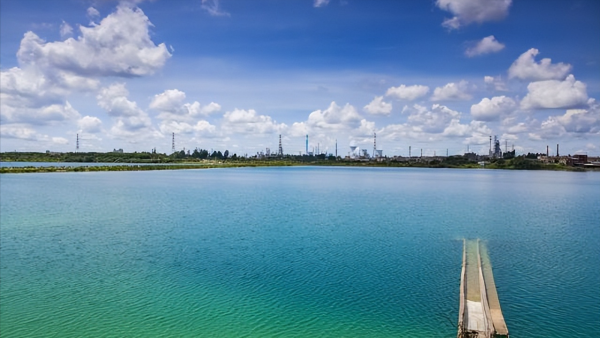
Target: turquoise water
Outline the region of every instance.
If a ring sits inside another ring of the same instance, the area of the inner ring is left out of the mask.
[[[135,172],[0,174],[0,331],[3,337],[455,337],[463,237],[483,239],[488,245],[501,304],[512,337],[597,337],[600,314],[600,221],[600,174],[532,171],[289,167]]]

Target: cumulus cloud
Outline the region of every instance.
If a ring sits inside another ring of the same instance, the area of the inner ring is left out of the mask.
[[[448,29],[457,29],[463,26],[473,23],[481,23],[489,21],[497,21],[506,17],[512,0],[437,0],[436,5],[441,9],[449,12],[455,16],[446,20],[441,24]]]
[[[569,75],[564,81],[552,80],[533,82],[528,85],[528,93],[521,102],[521,108],[524,109],[563,108],[572,108],[584,105],[588,99],[586,85],[580,81],[576,81],[574,75]]]
[[[383,101],[383,96],[378,96],[373,99],[368,105],[364,106],[363,110],[371,114],[376,115],[388,115],[390,114],[392,109],[392,105],[391,103],[387,103]]]
[[[211,124],[207,121],[203,120],[197,121],[195,124],[186,122],[181,122],[170,120],[166,120],[161,122],[160,127],[160,131],[165,134],[169,134],[173,132],[177,134],[189,134],[194,133],[197,138],[214,138],[219,136],[216,126]]]
[[[350,141],[357,143],[372,142],[372,137],[375,126],[374,122],[365,119],[361,117],[356,108],[348,103],[342,106],[337,105],[336,102],[331,102],[328,108],[316,110],[310,113],[306,121],[293,123],[285,133],[293,137],[302,137],[308,133],[310,137],[311,146],[316,146],[319,142],[324,150],[326,144],[333,145],[336,139],[342,135],[346,135]]]
[[[337,130],[358,127],[362,118],[354,107],[348,103],[342,107],[339,106],[333,101],[328,108],[324,110],[318,110],[314,111],[309,115],[307,123],[314,128],[322,129]]]
[[[410,101],[415,100],[425,95],[429,92],[429,86],[417,85],[407,86],[403,84],[397,87],[392,87],[387,90],[386,95],[397,98],[397,99]]]
[[[498,120],[501,116],[511,114],[517,107],[517,103],[512,99],[508,97],[504,96],[500,96],[496,97],[491,98],[493,99],[484,98],[478,103],[471,106],[471,114],[474,119],[480,121],[493,121]]]
[[[185,121],[190,122],[193,118],[201,115],[206,116],[210,114],[215,113],[221,110],[221,106],[219,104],[212,102],[204,107],[197,101],[190,103],[184,103],[186,96],[184,92],[177,89],[170,89],[172,90],[167,90],[160,94],[155,95],[149,107],[160,112],[159,118],[163,119],[179,121]]]
[[[158,119],[161,120],[159,128],[162,133],[168,134],[174,132],[180,134],[187,134],[194,133],[200,138],[211,138],[219,136],[216,127],[208,122],[199,118],[221,110],[221,106],[213,102],[205,106],[201,106],[199,102],[195,101],[192,103],[184,103],[186,96],[184,92],[177,89],[170,89],[154,96],[150,104],[150,108],[159,111]]]
[[[439,104],[433,104],[430,109],[416,104],[412,106],[407,106],[403,109],[403,113],[409,115],[406,123],[389,125],[383,128],[379,133],[383,135],[385,139],[394,140],[401,140],[412,139],[422,141],[437,141],[448,138],[464,138],[463,144],[483,144],[486,140],[491,131],[482,121],[472,121],[468,124],[464,124],[460,122],[461,113]]]
[[[185,93],[177,89],[173,89],[171,90],[167,90],[160,94],[155,95],[151,103],[150,104],[150,108],[155,109],[161,111],[166,111],[170,112],[175,113],[180,109],[186,97]]]
[[[91,18],[99,17],[100,15],[99,11],[93,7],[89,7],[87,10],[87,15],[90,19]]]
[[[80,119],[80,115],[67,99],[73,92],[94,91],[98,89],[101,76],[122,76],[126,77],[148,75],[159,69],[170,56],[163,44],[157,46],[151,41],[148,29],[151,23],[141,10],[124,5],[119,5],[115,12],[106,17],[98,24],[92,23],[90,27],[79,27],[81,35],[76,38],[69,38],[63,41],[47,42],[31,31],[24,34],[17,55],[20,66],[0,71],[0,113],[3,123],[17,123],[33,125],[54,124],[61,122],[74,122]],[[104,88],[99,97],[105,100],[100,102],[112,115],[121,117],[117,122],[125,128],[151,125],[148,116],[122,95],[113,102],[108,102],[109,91],[120,89],[115,87]],[[59,31],[63,37],[73,34],[73,28],[64,21]],[[90,17],[96,17],[99,13],[91,7],[87,11]],[[128,114],[128,118],[122,117]]]
[[[572,66],[564,63],[552,64],[551,59],[547,58],[542,59],[539,63],[535,61],[535,56],[539,54],[538,50],[534,48],[531,48],[520,56],[510,67],[508,71],[509,78],[515,78],[526,81],[558,80],[564,79],[571,70]]]
[[[511,134],[518,134],[526,132],[530,129],[525,123],[521,122],[515,125],[511,126],[507,129],[507,132]]]
[[[0,90],[2,110],[3,116],[10,110],[14,110],[18,115],[20,109],[26,109],[39,108],[47,105],[56,104],[63,102],[68,90],[62,86],[54,85],[50,80],[34,69],[23,69],[16,67],[0,72]]]
[[[471,99],[471,95],[467,91],[467,87],[468,83],[465,81],[461,81],[457,83],[448,83],[443,87],[439,87],[435,88],[434,92],[431,98],[432,101],[461,100],[467,100]]]
[[[17,124],[13,125],[8,125],[2,124],[4,125],[0,125],[0,134],[2,138],[9,138],[23,140],[35,141],[39,141],[47,139],[47,136],[38,134],[35,130],[27,126]]]
[[[317,7],[322,7],[327,5],[328,4],[330,0],[314,0],[313,6],[319,8]]]
[[[69,143],[69,142],[66,138],[60,137],[52,137],[51,139],[54,144],[61,145],[65,145]]]
[[[505,45],[497,41],[493,35],[492,35],[482,39],[482,40],[478,42],[472,47],[467,49],[464,53],[469,57],[473,57],[491,53],[495,53],[500,51],[504,49]]]
[[[97,133],[101,131],[102,122],[99,118],[91,116],[85,116],[78,121],[78,125],[80,132],[91,133]]]
[[[211,16],[229,16],[231,15],[227,12],[223,11],[220,9],[220,0],[202,0],[202,8],[208,12]]]
[[[60,29],[60,34],[62,38],[64,38],[72,36],[73,32],[73,31],[72,27],[66,22],[64,20],[61,24]]]
[[[600,136],[600,109],[591,98],[586,109],[572,109],[566,110],[565,114],[561,115],[548,116],[546,120],[542,121],[537,130],[528,134],[529,139],[536,141],[554,139],[564,136],[573,137],[579,137],[587,135],[595,137]]]
[[[105,18],[98,24],[90,27],[80,26],[81,35],[77,39],[71,38],[64,41],[46,42],[31,31],[24,34],[17,56],[22,65],[34,65],[44,70],[60,70],[82,76],[121,76],[125,77],[149,75],[160,69],[171,55],[167,50],[164,43],[155,45],[150,38],[149,30],[150,22],[141,9],[119,5],[116,11]]]
[[[10,95],[2,95],[2,103],[0,103],[1,110],[0,114],[3,123],[25,123],[35,125],[41,125],[52,124],[56,122],[74,120],[79,118],[79,113],[67,100],[63,103],[50,104],[39,107],[33,107],[21,106],[19,107],[11,106],[9,102],[5,102],[4,98]]]
[[[501,77],[485,76],[484,77],[484,81],[486,88],[486,89],[490,90],[499,91],[507,91],[506,83],[503,81]]]
[[[0,95],[0,113],[3,123],[25,123],[37,125],[51,124],[55,122],[65,121],[77,119],[80,116],[76,109],[72,107],[70,103],[63,98],[62,90],[48,85],[44,78],[35,78],[34,76],[24,75],[21,69],[17,68],[13,68],[6,72],[1,72],[0,86],[1,90]]]
[[[566,132],[575,133],[593,133],[597,134],[600,133],[600,109],[596,108],[582,109],[571,109],[566,111],[564,115],[553,117],[561,125],[562,125]]]
[[[254,109],[245,110],[239,109],[235,109],[232,111],[226,112],[223,116],[223,122],[222,127],[225,131],[230,132],[246,134],[271,134],[279,132],[287,127],[284,123],[279,124],[269,116],[265,115],[259,115]]]
[[[432,105],[431,109],[426,109],[428,108],[416,104],[411,107],[405,107],[402,113],[408,113],[407,122],[409,125],[417,127],[418,129],[428,133],[442,133],[453,119],[459,119],[461,115],[460,113],[442,105],[436,104]]]
[[[162,134],[155,130],[152,126],[151,120],[147,113],[138,107],[137,103],[128,99],[129,92],[126,88],[124,83],[115,83],[108,87],[102,88],[97,96],[98,105],[102,108],[105,109],[109,116],[113,117],[115,121],[109,132],[112,137],[125,139],[133,143],[149,138],[163,138]]]

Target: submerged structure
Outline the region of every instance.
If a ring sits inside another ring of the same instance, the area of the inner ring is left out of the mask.
[[[461,274],[460,293],[460,301],[458,327],[458,338],[486,338],[509,337],[508,330],[502,314],[493,276],[488,253],[484,245],[480,244],[480,240],[463,240],[463,262]]]

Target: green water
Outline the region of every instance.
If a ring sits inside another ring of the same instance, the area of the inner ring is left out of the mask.
[[[486,240],[504,315],[512,337],[595,337],[600,306],[600,293],[589,292],[600,283],[599,215],[600,175],[593,173],[529,172],[507,171],[351,168],[253,168],[144,172],[73,173],[0,175],[0,332],[3,337],[456,337],[463,237]]]

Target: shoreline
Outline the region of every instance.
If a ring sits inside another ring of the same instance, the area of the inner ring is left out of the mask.
[[[0,167],[0,174],[44,173],[67,172],[94,172],[117,171],[144,171],[210,169],[223,168],[268,167],[283,167],[300,166],[323,167],[352,167],[407,168],[457,169],[526,170],[560,171],[581,172],[595,172],[600,171],[600,168],[589,168],[548,165],[530,168],[497,167],[499,166],[489,165],[483,167],[471,164],[454,166],[450,165],[432,165],[416,162],[353,162],[345,161],[301,162],[280,160],[282,161],[221,161],[199,162],[184,162],[159,164],[137,163],[130,163],[103,165],[86,165],[80,162],[70,162],[79,164],[75,166],[40,166]]]

